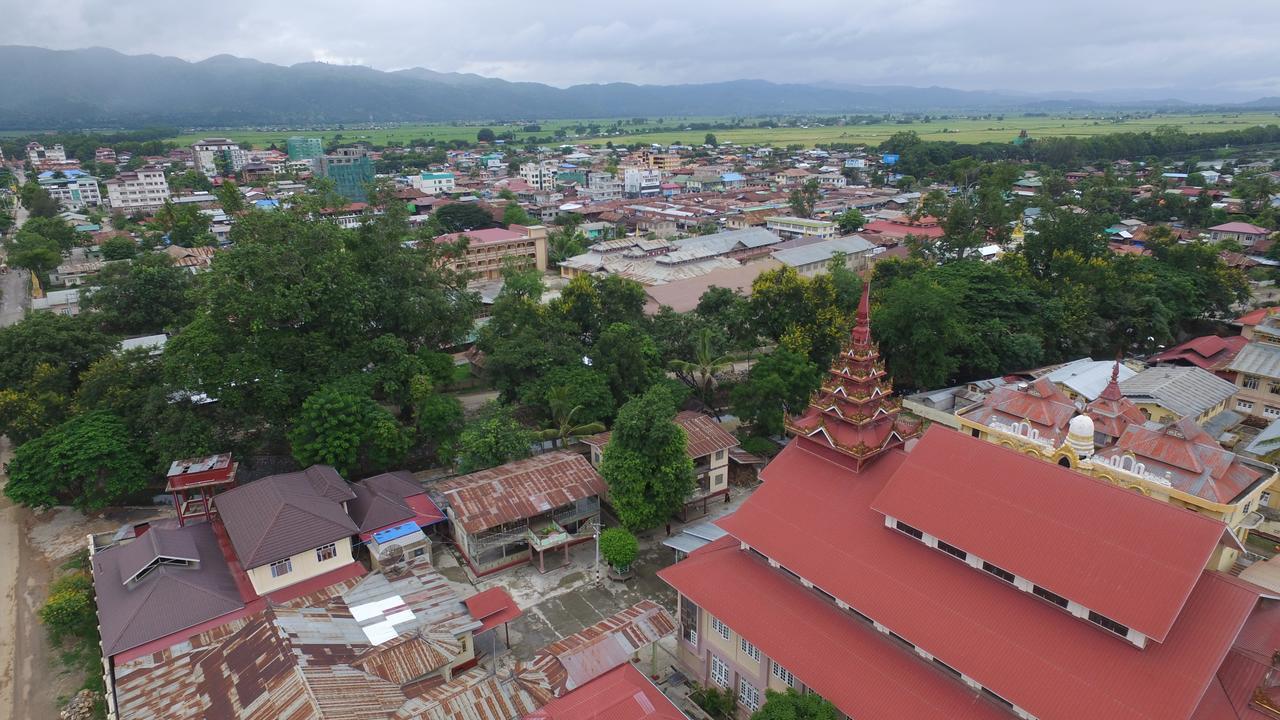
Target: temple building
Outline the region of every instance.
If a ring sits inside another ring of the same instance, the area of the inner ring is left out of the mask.
[[[1240,541],[1265,522],[1258,507],[1271,504],[1277,477],[1275,467],[1227,451],[1190,416],[1162,424],[1149,421],[1141,408],[1121,391],[1121,363],[1115,362],[1109,382],[1081,413],[1072,399],[1044,377],[1030,384],[997,388],[980,404],[957,414],[961,430],[977,438],[1068,467],[1129,490],[1206,515],[1227,524]],[[1239,547],[1221,546],[1210,562],[1213,569],[1229,570],[1239,561]]]
[[[658,574],[678,592],[678,662],[691,679],[732,692],[741,719],[763,706],[766,691],[792,688],[825,696],[844,716],[861,720],[935,719],[1116,720],[1275,718],[1277,648],[1280,644],[1280,602],[1262,588],[1208,567],[1221,546],[1238,546],[1227,524],[1077,471],[1098,455],[1095,434],[1129,436],[1137,419],[1108,386],[1095,399],[1099,421],[1065,412],[1051,385],[1039,387],[1017,422],[1029,444],[1014,448],[935,425],[924,432],[901,416],[870,335],[865,289],[853,333],[809,407],[785,424],[794,437],[762,474],[764,484],[734,513],[715,522],[725,533]],[[1000,413],[1016,409],[1008,396]]]

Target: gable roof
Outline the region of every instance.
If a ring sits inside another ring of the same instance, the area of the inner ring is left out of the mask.
[[[313,466],[301,472],[270,476],[225,492],[214,498],[214,505],[225,528],[241,565],[247,569],[267,564],[357,534],[359,529],[340,503],[356,499],[355,493],[330,466]]]
[[[1157,366],[1145,370],[1120,383],[1120,389],[1125,396],[1136,402],[1152,402],[1181,416],[1195,418],[1232,397],[1238,389],[1234,384],[1199,367],[1177,367]]]
[[[1026,421],[1043,437],[1056,444],[1064,441],[1070,420],[1077,412],[1076,405],[1051,381],[1043,377],[1023,386],[1002,385],[993,389],[982,404],[968,411],[965,416],[990,427],[995,420],[1007,424],[1011,422]]]
[[[1044,376],[1053,382],[1064,385],[1090,401],[1098,397],[1109,382],[1114,368],[1114,361],[1095,361],[1090,358],[1083,358],[1058,367]],[[1121,363],[1119,370],[1119,379],[1122,383],[1137,373]]]
[[[931,427],[872,503],[872,509],[904,522],[1159,641],[1164,640],[1225,530],[1221,523],[1024,454],[939,427]]]
[[[99,550],[93,555],[91,564],[104,654],[109,657],[165,636],[241,609],[244,605],[232,575],[222,555],[211,526],[207,523],[198,523],[179,528],[152,528],[132,542]],[[159,557],[194,559],[197,564],[187,567],[159,564],[137,580],[129,581]]]
[[[1159,363],[1184,362],[1208,370],[1216,370],[1229,365],[1239,351],[1248,344],[1248,339],[1238,335],[1224,337],[1213,335],[1194,338],[1151,357],[1151,361]]]
[[[509,522],[537,516],[558,507],[592,496],[603,496],[607,490],[599,474],[583,456],[565,451],[554,451],[455,478],[434,485],[432,492],[451,508],[452,517],[470,534]]]
[[[1113,463],[1119,463],[1127,454],[1143,463],[1142,473],[1179,490],[1216,503],[1229,504],[1249,491],[1258,483],[1273,474],[1263,466],[1251,465],[1235,453],[1225,449],[1191,418],[1185,418],[1155,430],[1139,425],[1130,425],[1114,446],[1099,451],[1094,457]]]
[[[1266,228],[1244,222],[1234,221],[1214,226],[1208,229],[1212,231],[1247,234],[1266,234],[1271,231]]]
[[[1236,356],[1227,367],[1228,370],[1271,378],[1280,378],[1280,346],[1258,342],[1249,342]]]

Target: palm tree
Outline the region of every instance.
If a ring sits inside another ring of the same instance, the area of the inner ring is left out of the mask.
[[[710,328],[702,328],[695,342],[693,361],[673,360],[669,363],[670,369],[686,384],[698,392],[703,405],[719,420],[719,415],[713,403],[717,378],[730,364],[731,359],[726,355],[715,355],[713,345],[713,335]]]
[[[574,439],[604,431],[607,427],[602,423],[598,422],[575,424],[575,417],[584,407],[580,405],[571,405],[570,394],[572,390],[569,386],[560,386],[548,390],[547,399],[551,414],[552,427],[538,432],[537,437],[541,440],[552,440],[554,445],[562,447]]]

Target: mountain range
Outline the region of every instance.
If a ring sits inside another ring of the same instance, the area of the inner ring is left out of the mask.
[[[286,67],[222,54],[197,62],[153,55],[127,55],[108,49],[53,50],[24,46],[0,46],[0,66],[6,75],[0,95],[0,129],[126,127],[165,124],[199,127],[288,124],[632,117],[750,116],[787,114],[983,110],[1058,111],[1110,108],[1189,108],[1195,105],[1173,97],[1136,100],[1142,93],[1128,93],[1124,102],[1077,93],[1028,93],[826,83],[796,84],[749,80],[677,85],[587,84],[561,88],[533,82],[513,82],[471,74],[443,73],[421,68],[382,72],[368,67],[307,62]],[[1233,106],[1241,109],[1280,108],[1280,98],[1264,98]]]

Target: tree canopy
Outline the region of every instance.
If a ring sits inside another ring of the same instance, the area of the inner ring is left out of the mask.
[[[687,452],[687,439],[684,430],[674,423],[676,408],[670,389],[661,383],[627,402],[620,410],[608,444],[605,448],[601,466],[601,474],[609,488],[611,502],[623,525],[635,532],[660,525],[680,508],[695,486],[693,463]]]

